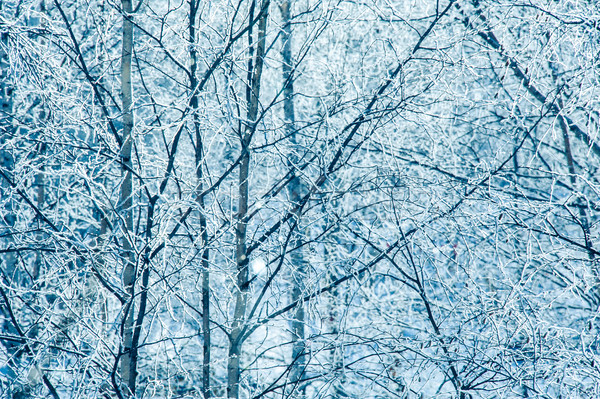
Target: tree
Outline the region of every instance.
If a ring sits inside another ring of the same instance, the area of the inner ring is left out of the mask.
[[[0,305],[2,309],[2,395],[38,397],[194,397],[265,398],[285,396],[309,398],[376,397],[594,397],[599,384],[596,311],[598,306],[597,195],[598,143],[598,11],[592,2],[390,1],[355,2],[263,0],[166,2],[28,1],[2,3],[0,26],[2,198]]]

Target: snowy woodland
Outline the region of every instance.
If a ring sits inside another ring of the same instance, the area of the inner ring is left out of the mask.
[[[232,399],[535,398],[599,398],[600,389],[600,6],[593,0],[0,0],[0,398],[228,398]]]

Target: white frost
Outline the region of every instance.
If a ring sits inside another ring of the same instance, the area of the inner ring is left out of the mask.
[[[253,260],[251,264],[252,269],[255,274],[259,274],[265,270],[266,268],[266,264],[263,258],[262,257],[258,257]]]

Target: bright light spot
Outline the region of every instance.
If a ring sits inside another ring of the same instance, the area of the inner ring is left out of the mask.
[[[259,274],[265,270],[266,268],[266,264],[263,258],[259,257],[260,258],[255,258],[252,262],[252,269],[255,274]]]

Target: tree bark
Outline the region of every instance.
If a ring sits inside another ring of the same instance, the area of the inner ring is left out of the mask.
[[[136,387],[137,357],[132,347],[133,339],[135,298],[134,293],[136,276],[134,252],[129,233],[133,231],[132,198],[132,162],[131,158],[132,148],[132,138],[133,122],[131,71],[131,64],[133,45],[133,25],[130,19],[132,11],[132,0],[122,0],[123,24],[121,67],[121,87],[123,118],[122,146],[120,153],[120,158],[123,179],[120,187],[119,212],[123,221],[121,246],[122,250],[121,258],[124,263],[123,280],[125,291],[128,295],[123,314],[122,337],[121,378],[127,395],[134,396]]]
[[[10,80],[9,59],[7,52],[9,38],[7,32],[1,32],[0,38],[0,144],[8,143],[15,130],[12,119],[13,107],[13,87]],[[3,244],[9,247],[15,243],[10,233],[14,228],[16,220],[13,203],[9,195],[11,187],[8,181],[3,178],[0,182],[0,197],[7,201],[3,204],[5,208],[3,212],[5,216],[0,219],[0,235],[4,237]],[[18,374],[14,371],[18,369],[18,364],[22,351],[21,344],[8,341],[1,342],[9,355],[6,367],[6,375],[10,380],[18,381]],[[0,307],[2,319],[1,332],[7,335],[18,335],[9,317],[10,304],[8,303]],[[2,146],[0,150],[0,170],[9,172],[14,170],[14,158],[11,150]],[[8,275],[14,275],[17,262],[17,258],[14,252],[7,252],[2,255],[0,263],[4,267],[2,271]],[[16,385],[9,394],[13,397],[23,394],[24,387]],[[3,6],[0,2],[0,11]],[[8,301],[8,297],[4,300]]]
[[[249,173],[250,157],[249,148],[253,134],[256,128],[259,100],[260,84],[264,59],[266,26],[268,12],[265,8],[261,14],[258,25],[258,38],[256,46],[256,52],[253,58],[252,28],[248,30],[250,51],[246,100],[248,105],[246,126],[241,137],[241,144],[242,158],[240,164],[238,187],[239,198],[236,231],[236,253],[237,273],[234,317],[230,337],[230,345],[228,357],[228,373],[227,396],[235,399],[239,398],[240,370],[240,359],[243,341],[242,332],[245,320],[248,299],[249,281],[246,234],[247,230],[247,216],[249,196]],[[252,2],[249,23],[252,24],[255,3]]]
[[[284,96],[283,109],[286,134],[290,139],[291,148],[289,159],[289,166],[292,170],[297,167],[298,159],[298,144],[296,134],[294,102],[292,40],[290,0],[284,0],[280,6],[283,27],[282,34],[283,45],[282,50],[282,73],[284,88],[283,92]],[[295,311],[292,322],[292,366],[290,372],[290,382],[298,393],[297,397],[303,398],[305,389],[302,381],[306,365],[305,326],[305,317],[304,302],[300,302]],[[304,291],[305,269],[301,245],[303,240],[299,230],[293,233],[292,248],[298,248],[290,254],[292,266],[292,280],[291,303],[299,301]],[[291,201],[296,210],[294,217],[296,223],[292,220],[289,226],[300,226],[299,222],[301,209],[295,206],[300,203],[302,188],[301,181],[294,170],[294,176],[288,187],[288,193]]]
[[[210,389],[211,351],[210,310],[210,289],[209,256],[207,224],[203,191],[203,142],[198,114],[199,99],[198,94],[197,63],[196,36],[195,28],[197,16],[198,0],[190,0],[189,27],[190,55],[191,66],[190,67],[190,84],[191,102],[195,139],[195,161],[197,184],[196,199],[199,209],[200,226],[202,243],[202,253],[201,257],[202,275],[202,286],[201,290],[202,300],[202,326],[203,348],[202,389],[203,397],[207,399],[212,395]]]

